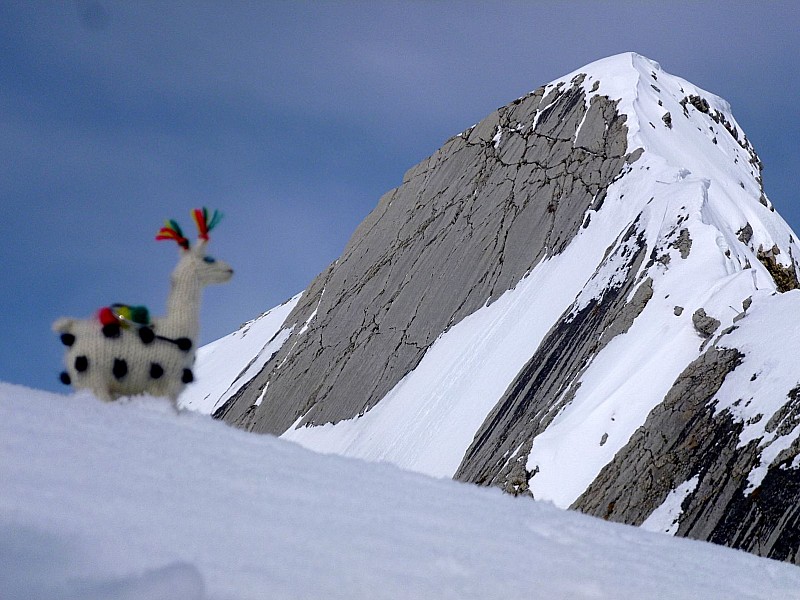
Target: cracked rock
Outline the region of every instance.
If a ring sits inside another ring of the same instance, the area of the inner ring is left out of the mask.
[[[784,292],[800,288],[800,284],[793,261],[789,266],[785,266],[778,262],[776,256],[780,254],[780,249],[776,244],[772,248],[765,250],[760,245],[757,252],[757,258],[766,268],[772,277],[779,292]]]
[[[670,245],[670,247],[677,249],[680,253],[682,259],[686,259],[689,255],[692,245],[692,241],[687,228],[681,229],[677,238]]]

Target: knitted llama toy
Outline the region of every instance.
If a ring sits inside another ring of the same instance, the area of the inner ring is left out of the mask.
[[[180,247],[180,259],[171,276],[171,289],[168,299],[166,317],[151,320],[146,307],[115,304],[100,310],[96,317],[88,319],[61,318],[54,322],[53,329],[67,348],[65,360],[66,370],[61,373],[61,381],[77,388],[89,388],[100,400],[111,401],[123,396],[146,394],[169,397],[174,403],[186,384],[193,380],[192,370],[199,328],[199,313],[202,290],[206,285],[227,282],[234,272],[229,265],[205,254],[209,234],[223,216],[215,210],[212,215],[204,208],[191,211],[199,231],[198,243],[193,249],[175,221],[170,219],[158,234],[156,240],[174,240]]]

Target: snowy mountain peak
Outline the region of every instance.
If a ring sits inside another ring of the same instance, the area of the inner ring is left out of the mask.
[[[204,348],[199,356],[197,393],[189,392],[183,401],[245,429],[278,434],[317,450],[389,462],[428,474],[499,487],[611,519],[718,542],[797,562],[800,548],[787,529],[800,506],[800,380],[788,362],[800,353],[800,329],[784,316],[800,309],[796,237],[762,193],[760,161],[725,101],[664,70],[639,54],[627,53],[594,62],[493,112],[406,173],[402,186],[387,193],[353,235],[345,251],[297,297],[247,326],[259,335],[235,333]],[[221,363],[231,374],[215,375]]]
[[[548,90],[562,87],[579,82],[585,93],[588,103],[596,95],[606,96],[616,101],[618,111],[626,116],[629,149],[642,148],[651,155],[660,157],[684,179],[687,175],[712,180],[736,177],[742,182],[750,196],[765,201],[761,184],[761,163],[743,131],[733,116],[728,102],[721,98],[663,70],[658,63],[636,53],[630,52],[602,59],[546,86]]]

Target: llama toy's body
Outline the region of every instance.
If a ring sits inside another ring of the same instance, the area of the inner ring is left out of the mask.
[[[220,219],[216,210],[212,218],[205,209],[193,211],[200,233],[199,243],[192,249],[174,220],[160,231],[157,239],[174,239],[181,247],[181,257],[171,277],[171,289],[167,304],[167,315],[152,321],[137,322],[104,308],[98,317],[87,319],[62,318],[53,323],[53,330],[61,335],[61,340],[67,347],[65,360],[66,370],[61,376],[62,381],[75,387],[90,389],[100,400],[111,401],[123,396],[146,394],[170,398],[174,403],[187,383],[193,380],[192,370],[199,330],[199,315],[202,291],[207,284],[228,282],[233,272],[230,266],[205,255],[209,232]]]

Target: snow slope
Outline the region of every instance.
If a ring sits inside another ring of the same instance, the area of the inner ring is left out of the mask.
[[[661,535],[560,510],[550,504],[506,496],[495,490],[429,478],[389,466],[315,454],[281,439],[244,433],[192,412],[177,413],[164,401],[146,398],[106,405],[87,395],[61,396],[0,383],[0,595],[4,600],[71,599],[152,599],[381,598],[688,598],[800,598],[800,568],[720,547]],[[508,560],[508,556],[527,557],[523,565]]]

